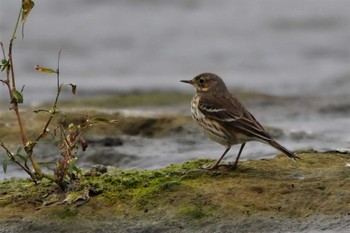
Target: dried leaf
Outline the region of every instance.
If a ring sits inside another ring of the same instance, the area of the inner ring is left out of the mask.
[[[50,113],[50,111],[42,109],[38,109],[33,111],[35,113],[43,112]]]
[[[68,84],[72,87],[72,92],[74,96],[76,93],[77,86],[72,84]]]
[[[32,0],[22,0],[22,22],[25,22],[30,12],[33,8],[35,4],[34,3]]]

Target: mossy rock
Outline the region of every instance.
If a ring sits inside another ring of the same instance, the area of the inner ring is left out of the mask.
[[[298,152],[302,160],[294,162],[282,154],[271,160],[254,160],[241,162],[237,170],[231,171],[223,169],[216,171],[206,171],[200,167],[214,161],[208,160],[196,160],[177,165],[171,165],[163,169],[149,171],[139,170],[124,170],[109,168],[105,174],[86,172],[68,194],[59,192],[55,186],[44,181],[38,185],[34,185],[30,180],[15,179],[0,182],[0,231],[13,232],[23,229],[27,232],[69,231],[82,232],[211,232],[230,232],[235,231],[244,232],[326,230],[340,231],[349,229],[350,213],[350,155],[337,153],[321,153],[311,152]]]

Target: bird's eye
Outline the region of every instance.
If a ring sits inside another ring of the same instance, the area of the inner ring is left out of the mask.
[[[200,80],[199,78],[199,83],[203,84],[205,81],[202,77]]]

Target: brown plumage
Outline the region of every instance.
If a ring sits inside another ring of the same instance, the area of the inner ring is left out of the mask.
[[[299,158],[299,157],[272,139],[272,138],[263,127],[245,107],[241,103],[241,102],[228,91],[224,82],[219,76],[211,73],[203,73],[190,80],[182,80],[181,82],[192,84],[196,89],[196,93],[192,100],[191,107],[192,116],[195,121],[208,137],[226,147],[226,149],[219,159],[211,168],[212,169],[218,168],[221,161],[230,149],[232,145],[241,144],[241,147],[232,168],[236,168],[240,156],[246,142],[251,141],[259,141],[270,145],[294,160]]]

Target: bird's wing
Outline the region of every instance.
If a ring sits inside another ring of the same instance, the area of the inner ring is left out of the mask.
[[[230,99],[228,98],[213,96],[209,94],[205,94],[207,95],[201,95],[199,101],[198,107],[201,112],[206,116],[209,118],[215,119],[222,122],[233,122],[238,120],[242,118],[244,113],[243,114],[242,108],[238,107],[234,107],[233,108],[234,104],[229,104]]]
[[[261,125],[254,117],[250,112],[246,110],[244,106],[239,102],[239,100],[232,96],[228,97],[219,97],[210,95],[202,95],[199,101],[199,109],[207,118],[214,119],[220,122],[225,126],[237,130],[241,133],[248,136],[252,136],[258,139],[265,141],[270,141],[271,137]]]

